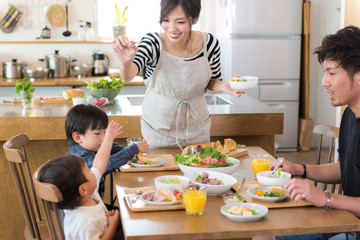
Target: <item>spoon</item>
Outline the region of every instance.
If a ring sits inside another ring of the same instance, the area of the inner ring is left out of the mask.
[[[194,153],[194,149],[193,146],[189,146],[187,151],[187,155],[192,154]]]
[[[238,198],[236,197],[238,193],[243,186],[245,182],[246,178],[243,178],[241,183],[236,192],[234,195],[234,198]]]
[[[135,198],[132,199],[131,202],[134,203],[136,202],[140,194],[141,196],[142,192],[141,190],[136,190],[135,193]]]
[[[202,156],[203,150],[203,149],[201,145],[197,145],[196,148],[196,153],[200,153]]]
[[[283,161],[283,157],[279,157],[281,158],[278,158],[278,160],[272,172],[271,171],[271,175],[274,175],[276,171],[282,163]]]
[[[69,30],[68,23],[68,4],[66,4],[66,30],[67,31],[63,32],[63,36],[68,37],[72,34],[71,33]]]

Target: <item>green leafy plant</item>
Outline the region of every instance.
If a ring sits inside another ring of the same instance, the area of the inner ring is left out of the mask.
[[[34,94],[35,88],[31,87],[32,83],[28,81],[28,78],[26,77],[24,77],[23,80],[18,79],[17,81],[16,79],[15,92],[16,93],[24,92],[23,95],[23,96],[26,100],[31,101],[32,97],[33,92]]]
[[[116,21],[117,25],[119,25],[120,26],[125,24],[127,20],[127,18],[125,16],[126,10],[127,12],[128,7],[127,5],[125,6],[123,11],[122,14],[118,7],[116,2],[115,7],[116,14],[117,16]]]
[[[98,81],[90,81],[87,86],[87,87],[95,89],[108,89],[121,90],[123,86],[123,82],[121,78],[116,79],[116,78],[111,75],[110,76],[111,81],[110,81],[106,79],[102,79]]]

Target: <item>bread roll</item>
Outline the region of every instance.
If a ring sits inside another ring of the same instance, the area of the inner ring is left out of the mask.
[[[215,147],[213,147],[221,153],[221,154],[225,153],[225,150],[222,146],[219,140],[215,142]]]
[[[237,144],[233,139],[229,138],[228,139],[224,139],[224,148],[226,153],[228,153],[233,150],[236,149],[237,145]]]
[[[76,88],[77,89],[72,89],[64,90],[62,96],[63,94],[63,98],[66,100],[72,99],[74,97],[84,97],[85,93],[84,94],[84,90]]]

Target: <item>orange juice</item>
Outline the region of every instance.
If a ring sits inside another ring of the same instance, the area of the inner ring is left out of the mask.
[[[185,190],[183,194],[183,197],[186,210],[187,214],[196,215],[202,215],[204,211],[204,209],[206,202],[206,189],[205,192],[201,190]]]
[[[253,160],[252,158],[251,164],[254,175],[256,178],[257,173],[263,171],[268,171],[270,168],[270,160],[265,158],[254,158]]]

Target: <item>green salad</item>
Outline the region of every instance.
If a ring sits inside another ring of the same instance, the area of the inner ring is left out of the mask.
[[[123,82],[121,78],[116,79],[116,78],[111,75],[110,76],[110,81],[106,79],[102,79],[98,81],[90,81],[87,86],[87,87],[95,89],[108,89],[121,90],[123,86]]]
[[[222,154],[211,146],[206,146],[208,147],[204,147],[202,153],[196,152],[198,153],[187,154],[183,155],[177,154],[174,159],[174,162],[177,163],[187,166],[196,167],[208,168],[223,167],[234,165],[232,163],[227,161],[227,156],[226,154]]]

